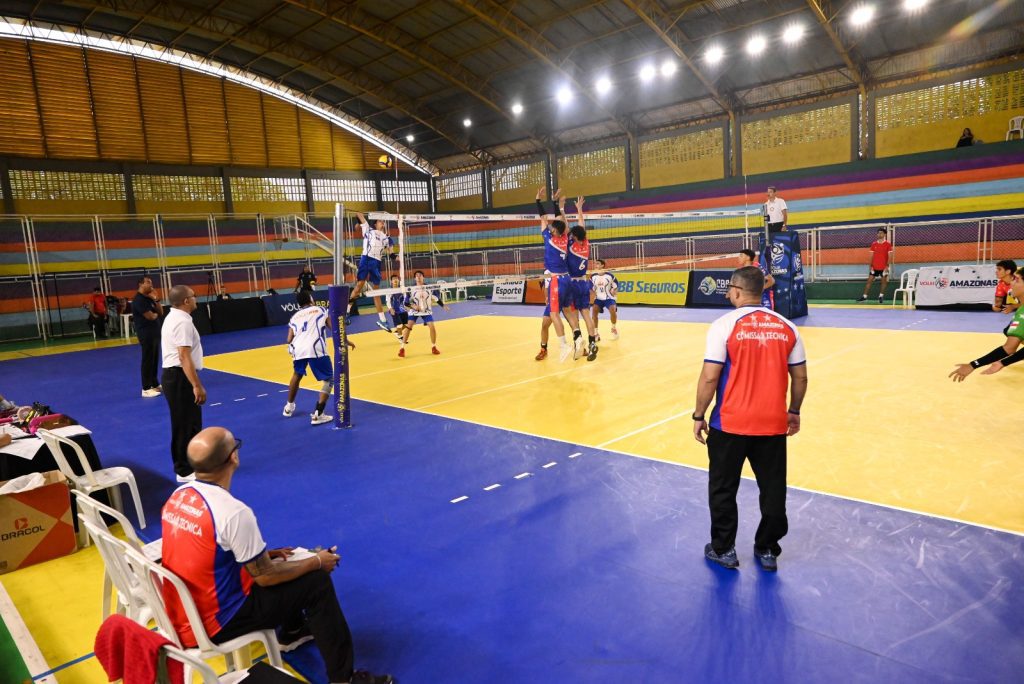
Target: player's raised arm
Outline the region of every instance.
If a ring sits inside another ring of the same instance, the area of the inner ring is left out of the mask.
[[[357,219],[362,230],[364,237],[370,231],[370,227],[366,218],[361,212],[356,212]]]
[[[578,217],[578,225],[579,225],[585,228],[585,222],[583,210],[585,199],[583,196],[579,196],[576,200],[576,210]]]
[[[538,190],[536,196],[536,204],[542,232],[548,228],[548,221],[543,206],[542,202],[546,194],[546,188],[542,186]]]

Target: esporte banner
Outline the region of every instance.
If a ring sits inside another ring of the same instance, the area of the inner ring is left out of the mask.
[[[925,267],[920,269],[916,289],[916,304],[922,306],[936,306],[966,304],[991,304],[994,296],[994,290],[997,284],[994,265],[961,265],[959,266]]]
[[[618,283],[617,304],[641,304],[685,306],[690,282],[690,271],[652,271],[650,272],[631,272],[615,273]]]
[[[500,281],[493,284],[491,301],[494,303],[512,303],[519,304],[523,303],[526,290],[526,280],[518,280],[516,281]]]

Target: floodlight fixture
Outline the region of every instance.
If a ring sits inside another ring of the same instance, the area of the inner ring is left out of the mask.
[[[670,77],[676,73],[677,69],[677,64],[675,60],[670,59],[666,59],[661,66],[660,72],[663,77]]]
[[[472,124],[472,123],[471,119],[467,117],[463,119],[462,123],[465,128],[469,128]]]
[[[793,45],[801,41],[805,32],[805,28],[803,24],[797,23],[793,23],[786,27],[782,35],[783,40],[786,44]]]
[[[764,52],[767,46],[767,42],[763,35],[757,34],[749,39],[746,45],[747,52],[752,56],[757,56]]]
[[[904,0],[904,7],[905,11],[910,12],[914,12],[923,9],[926,5],[928,0]]]
[[[707,49],[704,56],[706,61],[710,64],[717,64],[724,58],[724,49],[718,45],[713,45]]]
[[[516,102],[512,104],[511,110],[514,115],[521,115],[524,110],[523,106],[520,102]]]
[[[612,87],[612,82],[608,76],[600,76],[595,83],[595,88],[598,94],[603,95],[609,93]]]
[[[414,134],[409,134],[406,136],[406,140],[409,144],[410,143],[414,142],[415,138]]]
[[[572,101],[573,97],[573,93],[570,87],[566,85],[562,85],[558,90],[556,94],[556,98],[560,105],[565,105]]]
[[[650,64],[645,64],[640,71],[640,76],[641,80],[645,82],[649,82],[655,78],[657,71],[654,65]]]
[[[851,24],[857,27],[865,26],[867,24],[873,19],[875,12],[874,6],[869,4],[861,5],[854,9],[850,17]]]

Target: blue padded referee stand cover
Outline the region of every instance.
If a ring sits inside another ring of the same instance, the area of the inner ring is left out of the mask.
[[[774,294],[774,310],[790,320],[808,315],[808,309],[802,264],[799,232],[793,230],[782,232],[774,232],[770,234],[771,243],[766,247],[765,234],[760,235],[759,243],[760,263],[762,270],[772,275],[775,279]]]

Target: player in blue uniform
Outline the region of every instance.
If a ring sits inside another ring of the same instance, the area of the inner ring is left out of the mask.
[[[571,308],[572,287],[566,264],[566,254],[568,250],[569,238],[563,212],[559,211],[560,207],[556,207],[556,216],[562,216],[551,221],[550,226],[542,204],[547,189],[540,187],[536,196],[537,207],[541,225],[541,234],[544,241],[544,259],[545,273],[551,276],[547,291],[547,302],[549,315],[560,344],[560,361],[564,361],[573,351],[573,347],[568,344],[565,338],[565,333],[560,314],[564,311],[571,322],[574,318]],[[553,202],[561,200],[561,191],[559,190],[551,197]],[[579,344],[582,351],[582,339]]]
[[[594,296],[592,311],[596,338],[600,342],[599,325],[599,314],[608,309],[611,321],[611,332],[613,340],[618,339],[617,325],[617,306],[615,298],[618,286],[617,280],[613,274],[605,271],[606,267],[605,261],[598,259],[596,263],[598,267],[597,271],[591,275],[590,279]]]
[[[389,306],[389,312],[392,318],[393,325],[395,329],[394,332],[400,344],[403,340],[406,326],[410,328],[413,326],[409,321],[408,311],[406,305],[407,295],[403,292],[396,292],[389,296],[388,302]],[[401,289],[401,283],[399,275],[391,275],[391,287],[394,289]]]
[[[576,207],[579,223],[570,229],[570,238],[566,258],[566,263],[571,281],[572,293],[572,302],[578,316],[582,316],[588,331],[587,361],[595,361],[598,350],[596,340],[594,323],[590,314],[591,292],[591,284],[586,275],[590,249],[587,237],[583,212],[584,199],[581,195],[576,201]],[[574,342],[578,346],[583,339],[577,324],[574,330]]]

